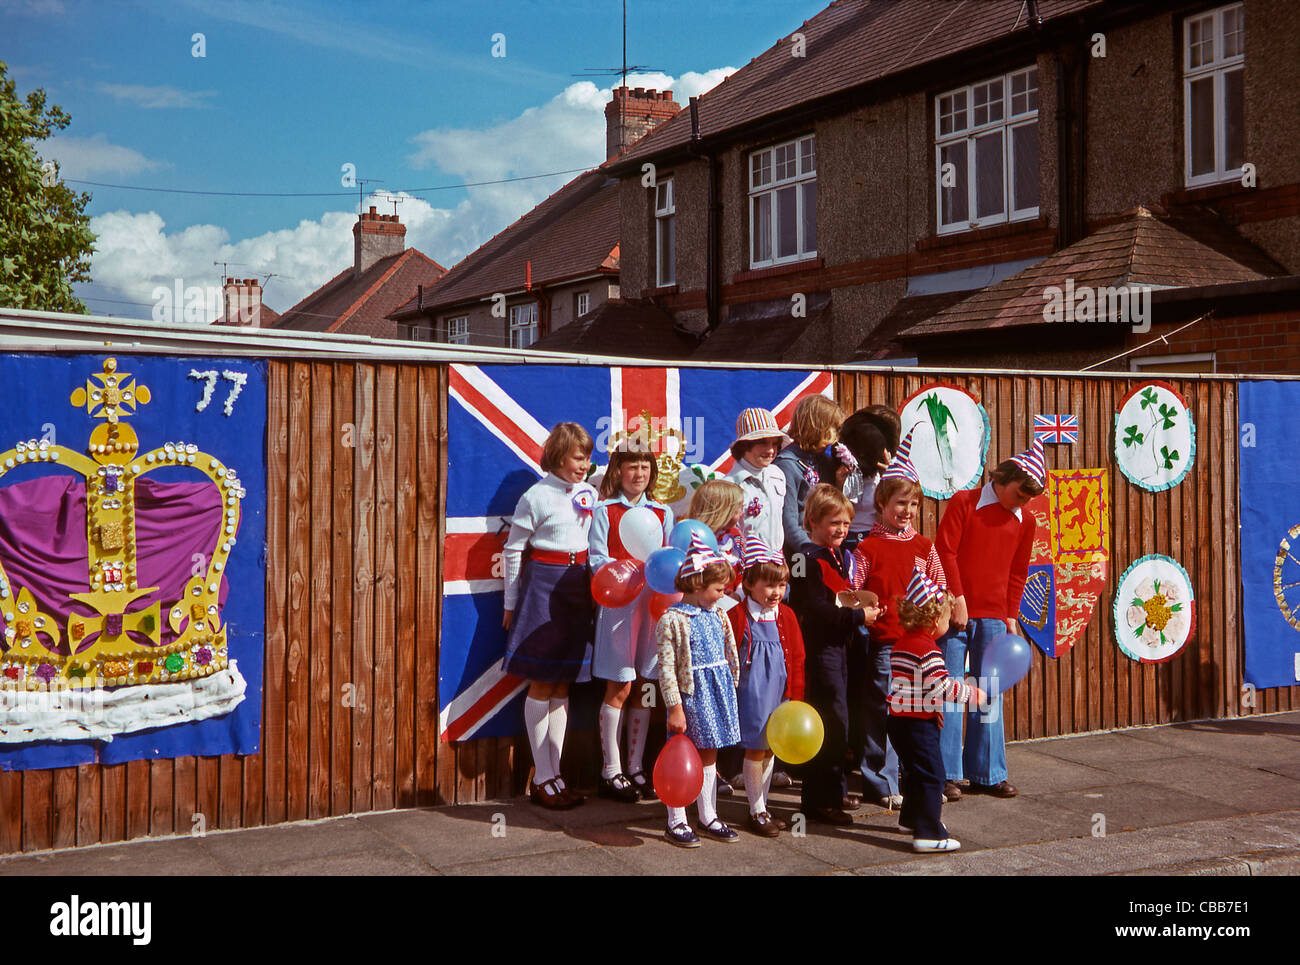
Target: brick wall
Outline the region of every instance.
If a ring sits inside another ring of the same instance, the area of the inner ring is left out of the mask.
[[[1259,314],[1209,319],[1168,338],[1167,343],[1158,343],[1133,354],[1132,358],[1149,358],[1167,355],[1215,353],[1216,372],[1234,374],[1300,374],[1300,306],[1289,309]],[[1130,345],[1144,343],[1164,332],[1173,331],[1185,322],[1153,325],[1149,333],[1128,336]]]

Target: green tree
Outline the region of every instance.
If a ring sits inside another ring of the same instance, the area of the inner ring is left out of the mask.
[[[57,166],[44,167],[35,147],[55,130],[66,128],[71,119],[57,104],[47,108],[44,90],[29,92],[24,103],[16,94],[15,83],[7,76],[7,65],[0,60],[0,305],[17,308],[85,313],[85,305],[72,294],[72,283],[90,281],[90,258],[95,241],[85,209],[91,195],[72,191],[58,179]]]

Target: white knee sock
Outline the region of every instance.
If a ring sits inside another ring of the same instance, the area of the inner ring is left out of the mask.
[[[603,759],[602,778],[612,779],[622,771],[619,743],[619,734],[622,710],[602,702],[599,712],[599,728]]]
[[[705,826],[711,825],[717,817],[715,798],[717,773],[715,764],[703,766],[703,782],[701,791],[697,801],[697,807],[701,823]]]
[[[766,798],[769,794],[774,772],[775,756],[767,756],[762,763],[762,794],[764,801],[764,810],[767,810],[766,805]]]
[[[688,824],[686,809],[669,806],[667,809],[668,813],[668,825],[670,829],[681,824]]]
[[[765,790],[763,781],[764,765],[763,760],[752,760],[745,758],[743,765],[743,770],[746,793],[749,803],[750,813],[755,815],[765,811]]]
[[[556,777],[556,773],[551,762],[550,750],[547,746],[547,737],[549,725],[549,701],[526,698],[524,705],[524,717],[526,731],[535,766],[534,783],[541,784]]]
[[[559,787],[563,789],[565,785],[561,776],[561,761],[567,723],[567,712],[568,698],[553,698],[549,702],[548,727],[546,743],[550,753],[551,763]]]
[[[627,773],[632,774],[644,772],[644,754],[647,740],[648,728],[651,713],[650,709],[641,707],[627,708],[628,752]]]

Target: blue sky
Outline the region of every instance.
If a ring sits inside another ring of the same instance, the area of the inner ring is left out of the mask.
[[[59,161],[64,178],[140,187],[236,192],[309,193],[343,192],[341,165],[355,164],[358,177],[382,178],[373,191],[451,186],[407,197],[396,209],[408,227],[407,243],[448,267],[566,182],[572,174],[468,189],[463,184],[593,166],[604,160],[604,105],[615,79],[575,77],[589,67],[614,67],[621,59],[620,0],[429,2],[82,2],[78,0],[0,0],[0,51],[21,94],[40,86],[73,117],[70,127],[41,150]],[[89,210],[100,239],[93,266],[94,283],[80,289],[92,313],[148,317],[155,285],[215,285],[224,259],[235,276],[274,275],[264,300],[281,312],[350,263],[356,195],[280,198],[175,194],[73,185],[94,195]],[[824,2],[630,2],[628,12],[628,62],[659,68],[629,78],[632,86],[672,87],[679,103],[717,83],[824,7]],[[493,34],[505,34],[505,57],[492,57]],[[204,57],[194,56],[194,34],[203,33]]]

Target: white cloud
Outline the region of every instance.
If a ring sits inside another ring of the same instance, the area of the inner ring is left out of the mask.
[[[125,307],[91,301],[89,310],[148,317],[155,287],[172,288],[179,277],[183,286],[218,286],[220,270],[213,262],[231,262],[230,274],[240,277],[276,275],[266,286],[264,300],[281,313],[352,263],[354,211],[328,211],[318,219],[233,242],[225,229],[214,225],[196,225],[170,234],[158,213],[111,212],[91,219],[98,239],[92,265],[93,295],[137,303]],[[417,150],[407,159],[415,168],[434,168],[465,182],[479,182],[568,169],[590,169],[605,159],[604,105],[612,99],[611,91],[580,80],[547,102],[499,124],[479,128],[428,130],[411,139]],[[417,197],[404,195],[398,212],[407,228],[406,242],[448,268],[576,176],[568,174],[551,178],[469,187],[468,197],[452,206],[438,206],[439,194]],[[671,77],[660,74],[629,76],[629,85],[672,90],[679,105],[721,81],[733,67]],[[387,212],[383,194],[374,194],[365,202]]]
[[[100,133],[87,138],[65,135],[56,135],[48,139],[40,148],[42,156],[58,161],[61,177],[79,179],[105,174],[126,175],[156,170],[169,165],[164,162],[155,161],[132,149],[110,143],[104,134]]]
[[[216,91],[189,91],[169,86],[148,86],[99,83],[98,88],[101,92],[109,94],[119,100],[130,101],[145,109],[170,108],[204,108],[210,106],[203,101],[216,95]]]

